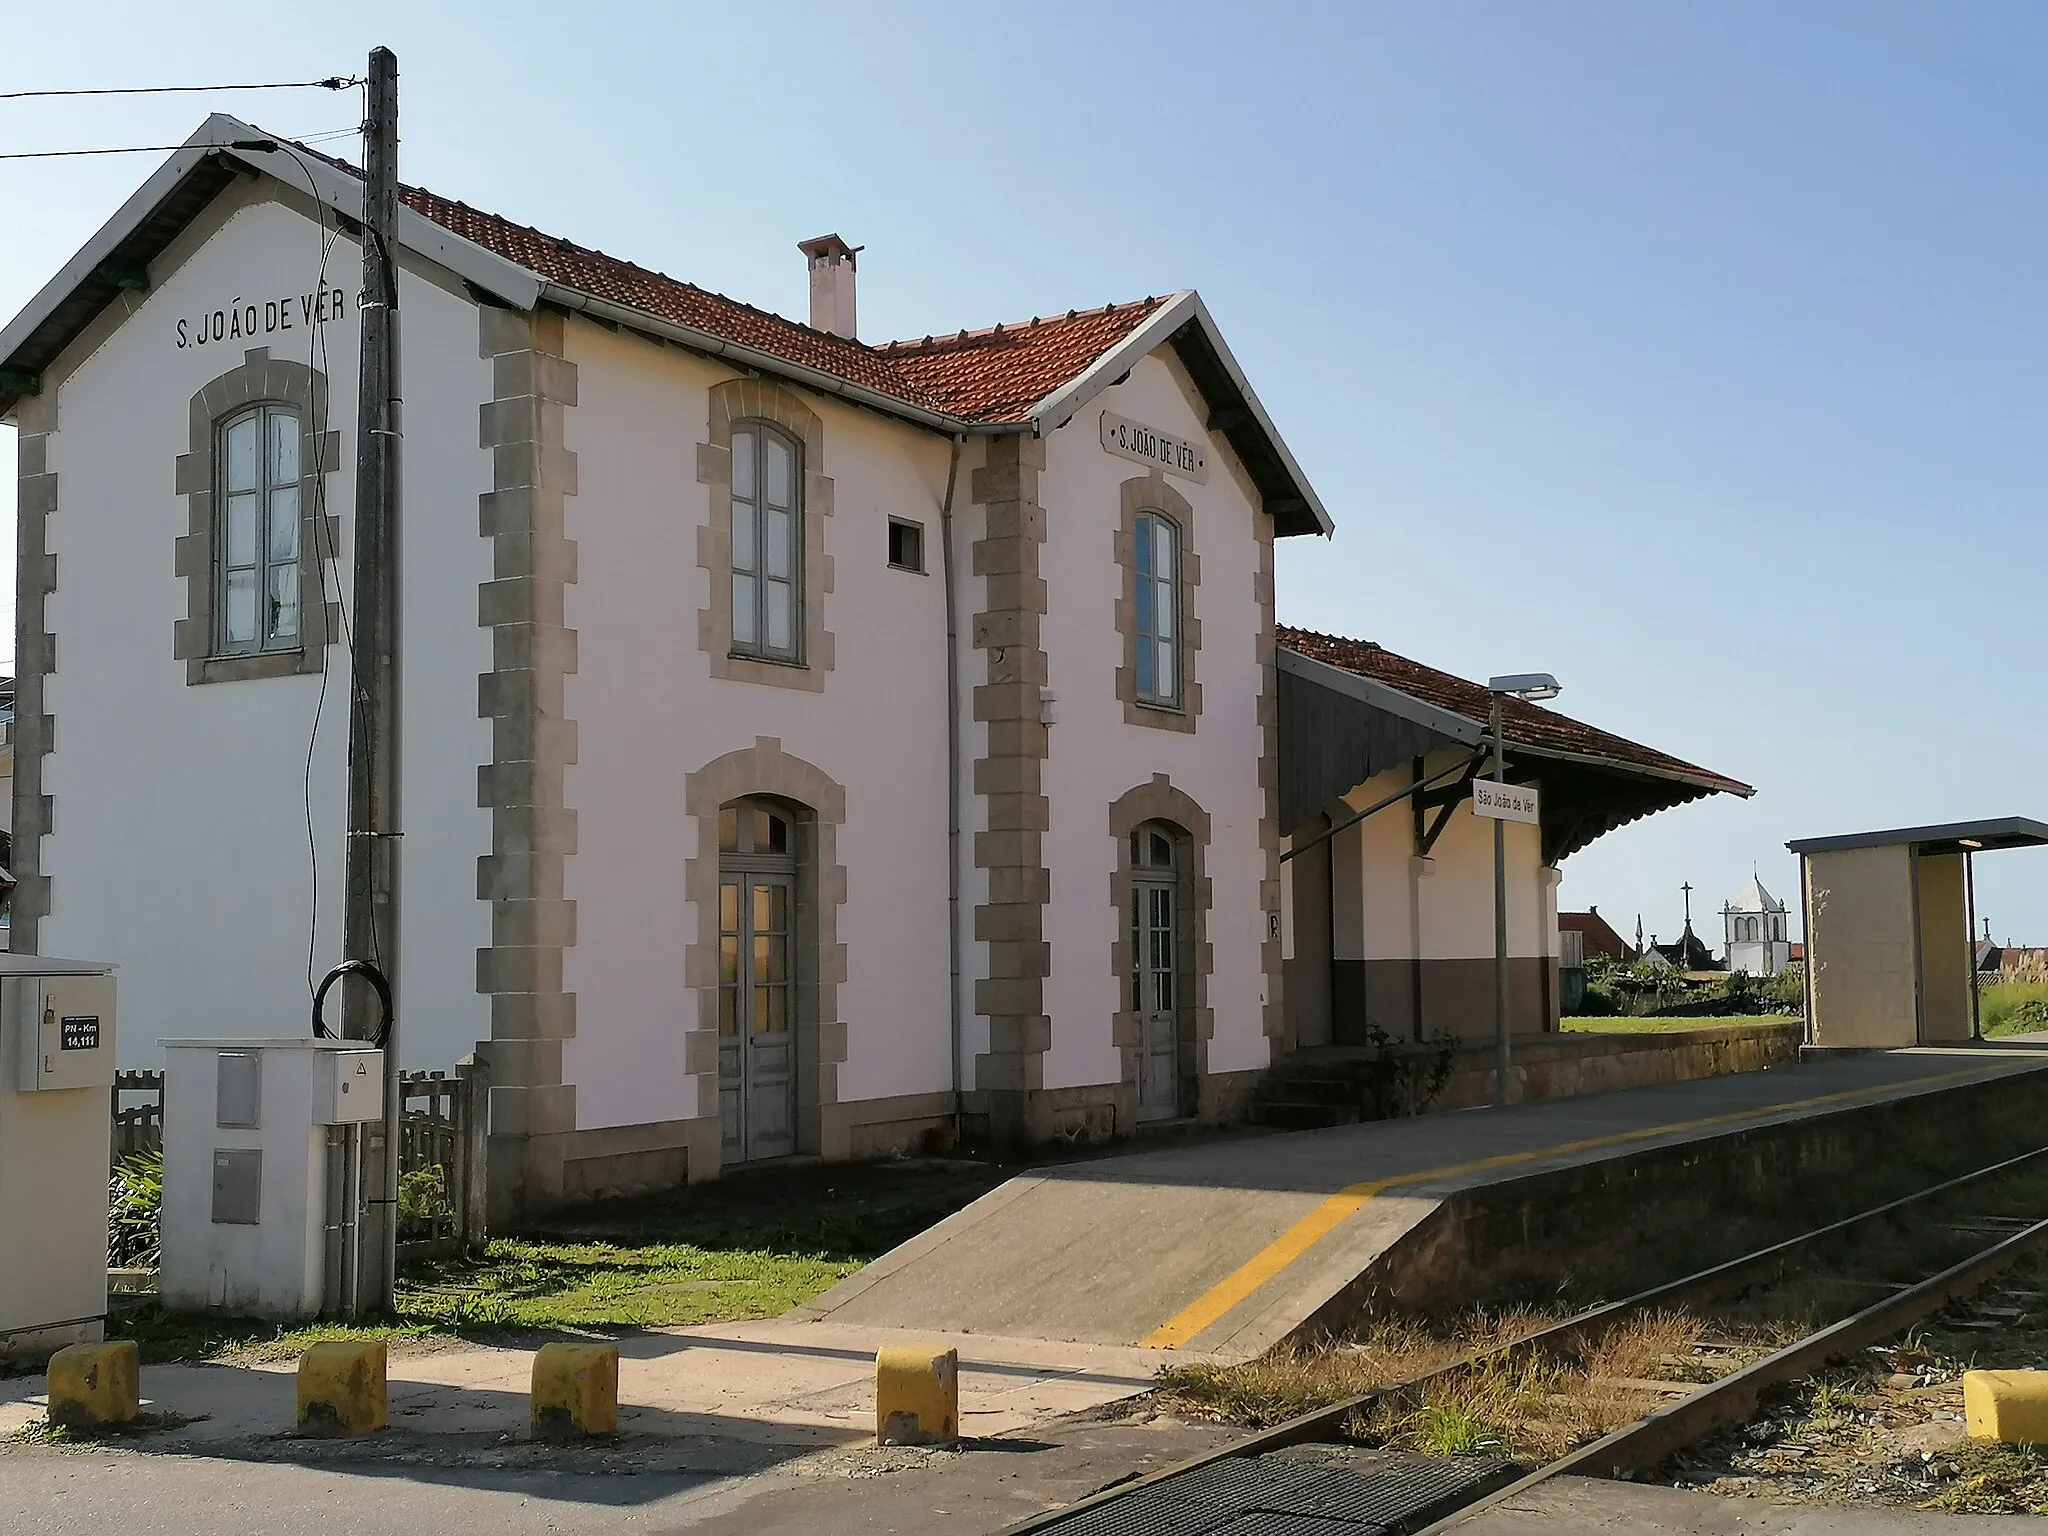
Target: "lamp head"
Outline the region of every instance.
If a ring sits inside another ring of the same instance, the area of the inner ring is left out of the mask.
[[[1491,692],[1507,695],[1533,702],[1554,699],[1561,691],[1561,686],[1551,673],[1525,673],[1500,676],[1489,679],[1488,687]]]

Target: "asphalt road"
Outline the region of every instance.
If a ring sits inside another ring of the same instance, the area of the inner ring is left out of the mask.
[[[1156,1470],[1235,1438],[1231,1430],[1168,1422],[1061,1425],[1043,1438],[983,1443],[958,1452],[833,1450],[739,1470],[680,1470],[673,1453],[648,1446],[647,1470],[637,1470],[630,1443],[607,1455],[607,1472],[519,1463],[516,1446],[496,1465],[472,1447],[458,1466],[426,1439],[390,1439],[328,1453],[293,1441],[248,1445],[239,1454],[201,1455],[102,1447],[0,1446],[0,1536],[400,1536],[487,1532],[491,1536],[582,1536],[586,1533],[674,1533],[683,1536],[982,1536],[1033,1513],[1061,1506],[1128,1475]],[[2012,1536],[2040,1529],[2029,1517],[1967,1517],[1909,1511],[1780,1505],[1653,1486],[1560,1479],[1460,1526],[1459,1536]],[[705,1467],[737,1468],[748,1459],[723,1442],[706,1442],[699,1457]]]
[[[1164,1422],[1065,1426],[1043,1438],[982,1442],[958,1452],[859,1449],[818,1452],[735,1475],[678,1469],[673,1452],[661,1452],[659,1469],[592,1474],[546,1465],[498,1465],[472,1451],[458,1467],[429,1442],[381,1438],[376,1449],[352,1445],[337,1459],[317,1460],[320,1449],[290,1442],[250,1445],[243,1454],[199,1455],[23,1444],[0,1447],[0,1536],[308,1536],[413,1536],[477,1531],[497,1536],[651,1532],[760,1536],[817,1532],[947,1536],[992,1531],[1030,1514],[1070,1502],[1113,1480],[1172,1464],[1233,1436],[1220,1428]],[[735,1465],[729,1448],[706,1444],[703,1463]],[[631,1445],[605,1457],[614,1469],[634,1462]]]

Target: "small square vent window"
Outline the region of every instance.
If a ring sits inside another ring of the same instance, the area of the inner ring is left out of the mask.
[[[919,573],[925,571],[922,524],[891,518],[888,527],[888,563],[891,567]]]

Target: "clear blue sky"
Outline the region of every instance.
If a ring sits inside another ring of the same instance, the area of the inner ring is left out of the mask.
[[[1754,801],[1695,804],[1615,833],[1568,862],[1562,900],[1671,936],[1683,879],[1709,911],[1756,867],[1781,895],[1795,895],[1787,837],[1985,814],[2048,814],[2030,771],[2040,758],[2041,503],[2048,379],[2040,303],[2048,240],[2039,165],[2048,119],[2048,10],[2034,4],[1746,3],[1195,5],[771,4],[382,5],[213,19],[117,0],[9,29],[0,88],[304,77],[356,70],[379,41],[400,53],[407,179],[792,315],[805,307],[798,239],[833,229],[862,244],[862,333],[911,336],[1192,286],[1203,291],[1239,358],[1339,523],[1337,540],[1282,545],[1282,618],[1369,639],[1465,675],[1547,668],[1566,683],[1561,708],[1757,785]],[[0,311],[12,314],[149,171],[150,157],[0,165]],[[295,135],[351,125],[354,99],[308,94],[0,104],[0,148],[175,142],[214,106]],[[1978,902],[2002,938],[2048,943],[2048,853],[1983,860]]]

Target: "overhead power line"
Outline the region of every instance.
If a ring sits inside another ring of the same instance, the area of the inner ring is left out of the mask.
[[[274,151],[287,146],[274,139],[239,140],[207,145],[184,143],[153,145],[10,152],[0,152],[0,160],[21,160],[80,157],[142,153],[167,153],[192,148],[207,148],[252,151]],[[354,136],[361,131],[357,126],[295,137],[294,143],[316,143]]]
[[[310,81],[267,82],[211,85],[185,85],[29,90],[0,92],[0,100],[119,95],[168,94],[318,88],[336,91],[365,84],[361,77],[345,77],[337,75]]]

